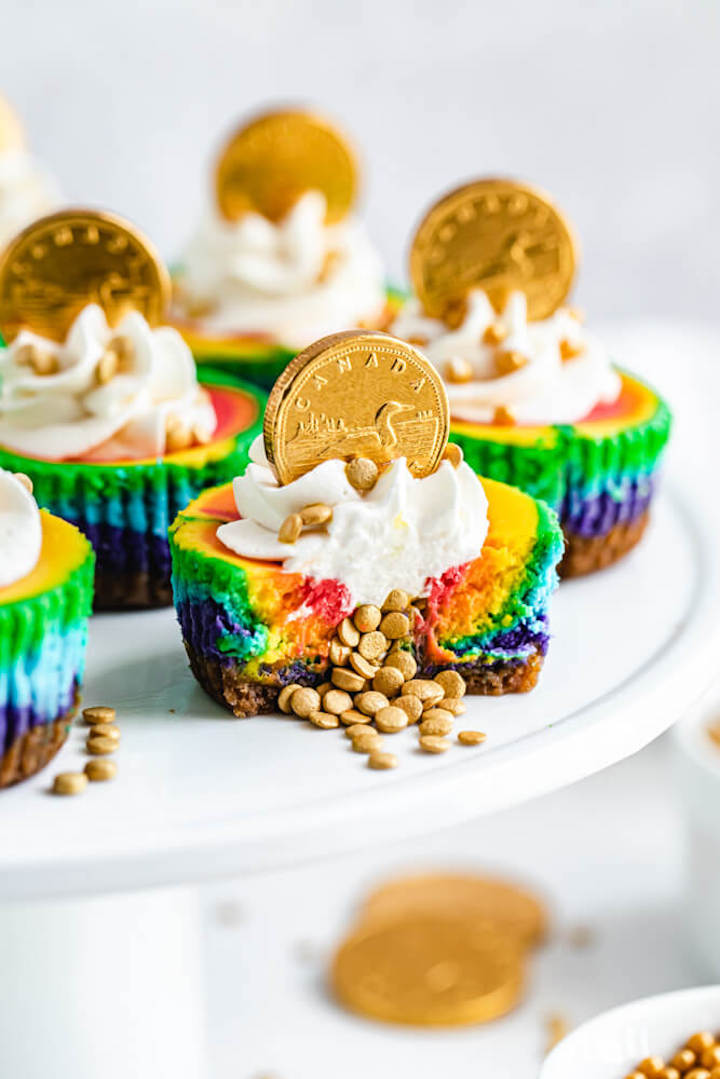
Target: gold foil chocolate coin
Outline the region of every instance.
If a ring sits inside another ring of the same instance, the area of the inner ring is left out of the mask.
[[[507,1014],[518,1001],[522,990],[523,972],[520,951],[514,939],[467,918],[445,918],[417,915],[411,918],[364,927],[352,934],[341,946],[335,957],[331,973],[332,986],[337,997],[348,1008],[365,1016],[390,1022],[421,1026],[452,1026],[486,1022]]]
[[[421,914],[446,914],[453,913],[494,923],[503,931],[515,937],[523,947],[537,945],[547,933],[547,913],[541,902],[529,891],[512,883],[468,874],[429,874],[396,879],[380,887],[367,898],[361,912],[361,917],[366,923],[389,920]]]
[[[169,276],[158,254],[146,238],[128,222],[107,213],[81,209],[69,209],[36,220],[11,241],[0,257],[0,329],[7,340],[11,340],[23,327],[45,337],[63,342],[74,319],[87,304],[96,303],[102,307],[110,324],[115,325],[129,308],[140,311],[151,325],[158,325],[167,309],[170,293]]]
[[[420,478],[434,472],[442,457],[449,433],[449,410],[444,386],[436,370],[416,348],[386,334],[372,331],[347,331],[321,339],[298,355],[285,369],[272,389],[265,414],[264,437],[267,456],[281,483],[286,485],[325,460],[365,458],[381,465],[404,456],[413,475]]]
[[[345,138],[324,119],[312,113],[298,110],[265,113],[240,129],[228,141],[217,163],[215,180],[217,202],[221,213],[228,220],[235,221],[248,212],[260,213],[272,221],[281,221],[305,192],[316,189],[325,196],[327,204],[326,222],[333,223],[345,217],[355,200],[357,188],[357,170],[353,153]]]
[[[23,148],[25,140],[23,127],[15,111],[6,99],[0,96],[0,153]]]
[[[470,290],[476,288],[484,290],[496,310],[501,311],[511,291],[520,290],[527,296],[528,317],[535,320],[547,317],[563,302],[572,285],[576,263],[575,243],[568,223],[545,195],[531,187],[506,179],[482,179],[468,184],[446,195],[429,210],[416,232],[411,248],[410,271],[414,288],[428,315],[443,318],[462,304]]]

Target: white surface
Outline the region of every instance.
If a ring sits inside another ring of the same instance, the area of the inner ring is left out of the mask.
[[[487,745],[476,751],[457,746],[440,758],[419,753],[413,728],[390,739],[402,766],[391,773],[373,773],[340,731],[325,732],[277,715],[236,722],[204,695],[189,673],[172,611],[97,617],[92,621],[86,702],[114,704],[123,730],[119,780],[61,804],[45,794],[51,772],[82,766],[85,729],[78,726],[50,771],[3,794],[0,839],[0,897],[145,886],[269,868],[374,842],[418,835],[439,821],[461,822],[569,783],[637,750],[678,719],[687,705],[687,684],[699,690],[716,646],[716,611],[720,603],[720,580],[715,563],[714,536],[698,518],[697,504],[673,493],[660,498],[647,540],[630,558],[603,574],[563,585],[552,601],[552,646],[538,688],[529,695],[469,699],[460,725],[487,730]],[[621,610],[633,610],[632,618],[617,618]]]
[[[184,243],[208,194],[207,170],[225,133],[247,111],[267,102],[304,100],[326,109],[353,133],[365,166],[365,210],[370,228],[395,275],[405,272],[405,252],[410,233],[427,204],[448,187],[479,173],[520,175],[546,187],[574,221],[583,246],[579,299],[593,317],[666,312],[703,318],[716,310],[718,283],[716,192],[720,186],[720,161],[714,136],[719,81],[720,9],[714,0],[609,0],[588,6],[569,0],[483,2],[420,0],[367,0],[357,4],[320,0],[127,0],[121,5],[85,0],[5,4],[2,37],[13,45],[3,52],[1,89],[15,100],[26,120],[36,152],[57,172],[69,199],[107,205],[138,220],[170,256]]]
[[[710,740],[706,729],[710,722],[717,724],[720,719],[720,709],[717,699],[711,697],[704,706],[695,710],[673,733],[675,776],[686,823],[687,841],[686,870],[687,875],[686,908],[689,939],[699,965],[708,976],[720,981],[720,748]]]
[[[540,1079],[576,1079],[579,1074],[585,1079],[621,1079],[639,1062],[649,1056],[662,1056],[667,1061],[686,1041],[690,1035],[700,1030],[717,1031],[720,1020],[720,986],[716,985],[646,998],[603,1014],[574,1032],[551,1055],[542,1070]]]
[[[178,889],[111,897],[4,905],[0,910],[0,1061],[2,1075],[25,1079],[43,1079],[59,1075],[89,1079],[204,1079],[207,1059],[202,1008],[203,980],[198,898],[193,891]]]
[[[568,788],[463,827],[443,828],[439,819],[435,833],[402,845],[384,844],[300,870],[280,872],[210,887],[205,891],[210,1061],[212,1079],[338,1079],[356,1079],[402,1077],[470,1079],[489,1076],[537,1079],[547,1040],[547,1018],[559,1014],[571,1029],[611,1007],[654,994],[701,984],[706,977],[687,947],[683,895],[685,888],[682,829],[673,784],[666,738],[636,756]],[[526,882],[547,900],[552,918],[551,940],[530,963],[526,999],[516,1011],[500,1022],[463,1030],[435,1031],[400,1028],[360,1019],[341,1010],[326,994],[325,977],[330,958],[367,891],[387,878],[409,872],[447,869],[499,873]],[[590,931],[588,947],[572,947],[570,932],[579,927]]]

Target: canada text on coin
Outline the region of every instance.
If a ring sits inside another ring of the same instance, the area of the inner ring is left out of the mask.
[[[483,289],[496,310],[501,311],[511,291],[521,290],[527,297],[529,319],[547,318],[563,302],[572,285],[576,263],[575,243],[569,225],[547,196],[528,186],[507,179],[481,179],[463,186],[443,197],[428,211],[417,230],[411,247],[410,272],[414,288],[427,313],[434,317],[442,317],[462,303],[471,289]]]
[[[390,1022],[424,1026],[452,1026],[491,1021],[507,1013],[517,1004],[522,990],[523,976],[522,954],[515,939],[476,919],[447,913],[443,916],[416,915],[392,921],[362,926],[343,943],[336,954],[331,973],[332,986],[337,997],[350,1009],[363,1015]]]
[[[233,222],[248,212],[258,213],[273,221],[280,221],[306,191],[317,190],[325,196],[327,207],[326,222],[334,223],[344,218],[355,201],[357,190],[357,169],[353,152],[344,137],[322,117],[300,110],[267,112],[236,131],[226,145],[217,163],[215,180],[217,202],[222,215]]]
[[[265,413],[264,438],[267,456],[281,483],[289,483],[327,459],[369,458],[381,466],[398,457],[406,457],[409,470],[418,478],[435,471],[448,441],[449,413],[445,388],[436,370],[416,348],[386,334],[372,331],[347,331],[321,339],[298,355],[286,368],[272,390]]]
[[[152,326],[160,323],[168,305],[170,292],[169,277],[160,257],[147,239],[133,226],[119,217],[103,212],[70,208],[36,220],[15,237],[0,255],[0,329],[8,341],[25,327],[42,336],[62,341],[75,318],[87,304],[98,303],[112,326],[131,308],[140,311]]]

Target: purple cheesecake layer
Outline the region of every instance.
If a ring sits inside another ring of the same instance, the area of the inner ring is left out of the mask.
[[[0,756],[9,751],[14,742],[27,734],[32,730],[55,720],[55,716],[48,719],[47,715],[39,711],[34,704],[20,706],[4,701],[0,706]],[[57,713],[58,717],[71,712],[79,698],[80,692],[80,679],[75,678],[71,687],[60,699]]]
[[[576,490],[568,489],[559,512],[560,520],[564,531],[585,538],[603,537],[618,525],[626,525],[638,520],[647,512],[657,486],[657,474],[654,473],[623,484],[619,494],[604,491],[597,495],[584,497]]]

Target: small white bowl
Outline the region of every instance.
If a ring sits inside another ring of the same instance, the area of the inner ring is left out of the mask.
[[[720,1033],[720,985],[679,991],[644,999],[610,1010],[584,1024],[561,1041],[545,1060],[539,1079],[616,1079],[623,1079],[645,1057],[657,1054],[669,1060],[692,1033],[706,1029]]]
[[[707,732],[709,723],[720,721],[720,688],[714,687],[697,708],[673,730],[675,776],[685,825],[685,908],[683,921],[699,972],[713,980],[720,980],[720,746],[713,744]]]

